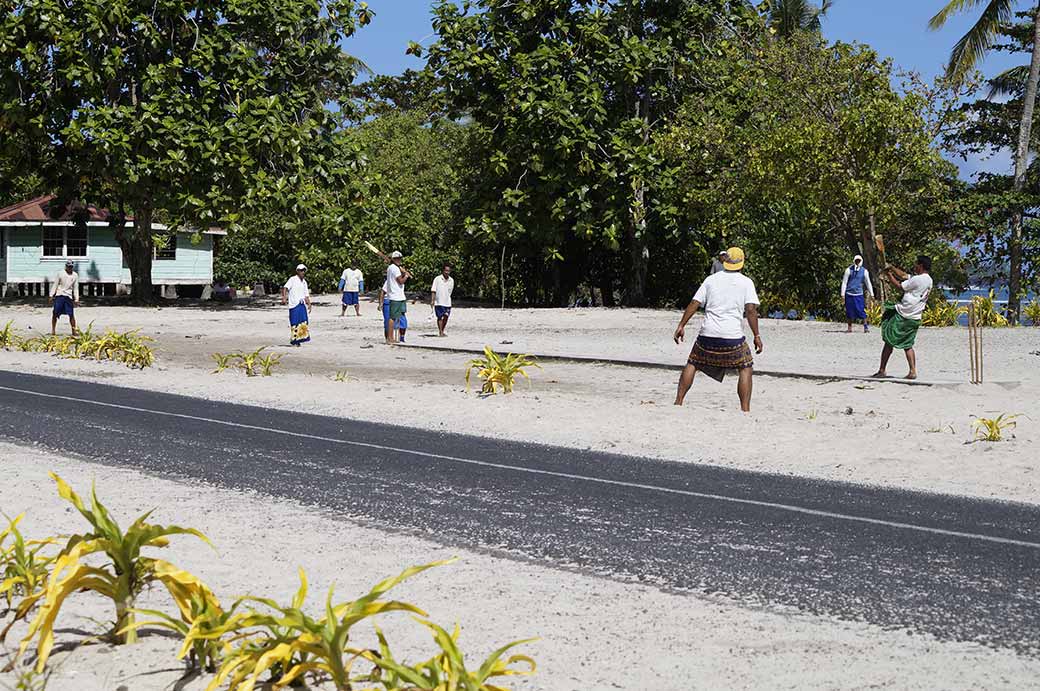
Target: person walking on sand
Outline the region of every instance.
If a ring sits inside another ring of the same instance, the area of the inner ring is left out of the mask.
[[[404,287],[411,275],[408,271],[401,266],[403,256],[401,252],[395,250],[390,256],[390,264],[387,269],[385,289],[389,303],[389,320],[395,323],[407,313],[407,300]],[[388,324],[387,331],[387,342],[392,344],[396,342],[395,329]]]
[[[869,332],[869,326],[866,311],[866,305],[864,291],[874,300],[874,294],[868,271],[863,265],[863,257],[857,254],[854,258],[853,264],[846,269],[843,276],[841,287],[841,295],[844,303],[847,320],[847,333],[851,333],[853,322],[862,320],[864,333]]]
[[[905,351],[909,369],[906,378],[912,380],[917,379],[917,361],[914,347],[917,333],[933,286],[933,281],[930,275],[931,258],[921,254],[916,260],[913,276],[904,271],[893,266],[887,267],[885,273],[890,282],[905,291],[899,303],[892,305],[886,304],[881,327],[884,344],[881,356],[880,368],[872,377],[887,378],[887,364],[894,349],[900,349]]]
[[[311,340],[309,329],[309,318],[308,314],[311,309],[311,303],[309,290],[305,277],[307,269],[304,264],[299,264],[296,268],[296,274],[290,277],[281,289],[281,303],[289,307],[290,337],[291,345],[298,346]]]
[[[342,302],[341,317],[345,315],[348,306],[353,306],[355,310],[356,316],[360,316],[359,296],[363,277],[360,271],[353,268],[353,266],[349,266],[342,273],[340,281],[340,286],[342,291]]]
[[[681,406],[697,372],[701,371],[720,382],[724,379],[726,372],[734,370],[738,372],[737,390],[742,412],[749,412],[752,393],[753,357],[743,332],[743,318],[747,319],[754,338],[755,354],[763,353],[763,344],[760,335],[757,309],[759,302],[754,282],[741,273],[745,262],[743,250],[738,247],[728,249],[723,272],[711,274],[704,280],[686,309],[673,336],[677,344],[685,340],[685,326],[702,305],[706,311],[704,321],[679,380],[675,405]]]
[[[440,338],[446,336],[445,330],[452,310],[452,294],[454,287],[454,280],[451,274],[452,266],[446,262],[442,268],[442,273],[434,278],[431,289],[431,304],[434,310]]]
[[[52,336],[56,334],[56,326],[59,318],[63,315],[68,315],[73,336],[78,333],[74,311],[74,307],[79,304],[78,275],[75,271],[73,261],[69,260],[65,263],[64,271],[58,273],[54,281],[51,292],[50,301],[53,305],[52,316]]]
[[[725,271],[724,264],[727,254],[725,250],[721,250],[718,254],[714,260],[713,258],[710,273],[713,274]]]

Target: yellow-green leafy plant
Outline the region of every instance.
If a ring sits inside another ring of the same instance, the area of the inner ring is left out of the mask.
[[[56,558],[55,554],[47,554],[46,551],[58,542],[58,538],[48,538],[37,540],[25,540],[18,526],[25,517],[24,513],[8,520],[8,526],[0,532],[0,596],[5,604],[4,614],[13,610],[15,614],[15,621],[24,618],[29,610],[22,611],[18,604],[41,590],[45,582],[50,567]],[[0,634],[0,642],[3,641],[10,626]]]
[[[967,308],[958,306],[942,298],[941,298],[928,305],[922,315],[921,321],[921,325],[927,327],[945,327],[954,326],[958,324],[960,316],[967,313]]]
[[[972,304],[974,309],[976,322],[978,326],[987,327],[1008,327],[1009,323],[1006,317],[1002,314],[1000,309],[996,302],[994,290],[990,290],[988,296],[976,296],[972,298]]]
[[[349,379],[348,370],[338,370],[334,375],[334,382],[346,383]]]
[[[224,647],[223,636],[230,631],[237,631],[245,615],[235,611],[238,603],[228,610],[224,610],[215,596],[200,583],[199,586],[185,589],[178,598],[178,602],[187,603],[187,607],[180,610],[177,618],[159,610],[143,609],[133,609],[134,614],[148,619],[137,619],[123,630],[139,630],[143,628],[163,628],[179,634],[183,640],[177,659],[185,660],[188,671],[201,671],[216,672],[219,665],[221,652]]]
[[[973,424],[975,432],[975,441],[998,442],[1003,441],[1003,435],[1006,430],[1014,429],[1017,425],[1016,419],[1018,415],[1002,414],[995,418],[984,418],[980,417],[976,418]]]
[[[867,316],[868,324],[875,326],[880,326],[884,313],[884,306],[879,302],[875,301],[867,305],[865,309]]]
[[[215,362],[216,368],[211,374],[218,374],[231,366],[233,360],[239,357],[240,353],[233,353],[223,354],[215,351],[211,356]]]
[[[534,359],[526,354],[512,353],[501,355],[495,353],[490,346],[485,346],[483,357],[470,360],[468,366],[465,377],[468,390],[470,383],[472,372],[477,371],[477,377],[484,382],[481,389],[481,394],[495,394],[499,388],[507,394],[512,392],[517,374],[531,381],[526,369],[533,367],[541,369]]]
[[[159,583],[166,588],[182,614],[191,610],[190,595],[211,593],[197,578],[165,561],[141,554],[144,549],[168,547],[170,535],[192,535],[209,544],[208,538],[195,529],[176,526],[161,526],[148,523],[152,510],[140,516],[124,532],[92,489],[90,507],[86,505],[67,483],[54,473],[49,474],[57,485],[59,496],[72,504],[90,526],[90,532],[72,535],[55,560],[43,590],[26,598],[38,602],[40,606],[19,649],[19,658],[36,641],[37,669],[43,670],[54,644],[54,627],[61,608],[69,596],[77,592],[92,591],[111,600],[115,608],[115,623],[108,636],[118,643],[131,643],[137,641],[133,610],[138,596],[149,585]],[[106,556],[107,562],[100,566],[89,565],[83,560],[90,555]]]
[[[206,691],[215,691],[226,683],[229,691],[252,691],[265,675],[270,676],[270,688],[277,689],[302,681],[305,676],[326,677],[337,691],[348,691],[354,681],[370,679],[370,675],[354,677],[352,670],[356,661],[365,659],[367,651],[350,647],[351,629],[360,622],[380,614],[396,611],[405,611],[425,616],[424,612],[414,605],[403,602],[381,600],[382,596],[402,581],[425,570],[449,562],[436,562],[407,569],[397,576],[386,579],[356,600],[334,605],[332,588],[328,592],[323,617],[314,618],[303,610],[308,588],[306,574],[300,569],[300,586],[289,605],[283,606],[270,599],[250,597],[240,599],[236,604],[249,603],[262,606],[263,610],[251,608],[241,617],[234,620],[224,630],[210,635],[231,635],[222,653],[222,664]]]
[[[1035,298],[1023,308],[1023,312],[1030,322],[1033,327],[1040,327],[1040,298]]]
[[[257,376],[260,372],[261,354],[267,347],[263,346],[250,353],[237,353],[240,360],[239,366],[245,373],[249,377]]]
[[[7,350],[18,345],[19,339],[13,325],[15,321],[9,320],[0,331],[0,348]]]
[[[502,687],[491,684],[487,681],[499,677],[532,675],[536,670],[536,663],[531,657],[524,655],[514,655],[504,658],[507,652],[516,647],[537,640],[528,639],[511,642],[492,652],[474,672],[466,667],[463,654],[458,646],[459,626],[450,634],[443,628],[429,621],[418,620],[432,631],[434,640],[440,651],[436,655],[425,662],[412,666],[401,663],[394,658],[384,635],[377,627],[377,636],[380,648],[378,652],[370,651],[366,657],[381,670],[377,680],[388,691],[407,689],[417,691],[440,691],[450,689],[460,691],[508,691]]]
[[[262,376],[271,376],[273,371],[274,367],[278,365],[283,356],[280,354],[270,353],[259,360],[259,369]]]

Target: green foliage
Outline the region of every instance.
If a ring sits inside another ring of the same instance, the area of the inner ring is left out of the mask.
[[[1030,322],[1033,327],[1040,327],[1040,298],[1035,298],[1023,308],[1023,312]]]
[[[475,672],[466,668],[463,654],[457,644],[459,633],[458,627],[450,634],[440,626],[428,621],[420,621],[433,632],[434,640],[439,649],[438,654],[419,665],[409,666],[398,661],[394,658],[383,632],[376,629],[380,647],[378,653],[371,653],[369,659],[384,672],[377,681],[388,691],[407,689],[437,691],[444,689],[457,689],[461,691],[501,691],[500,687],[487,684],[488,680],[496,677],[534,674],[536,667],[534,660],[527,655],[512,655],[504,659],[504,655],[511,649],[534,640],[530,639],[511,642],[490,654]],[[518,664],[526,665],[526,669],[514,668]]]
[[[12,626],[17,622],[25,619],[31,612],[44,585],[49,571],[56,557],[54,553],[46,554],[47,550],[59,542],[55,537],[39,540],[25,540],[18,527],[25,515],[21,514],[13,519],[9,519],[7,528],[0,532],[0,595],[6,604],[0,616],[14,612],[10,623],[0,632],[0,644],[4,641]]]
[[[713,75],[712,91],[690,97],[659,142],[662,153],[675,168],[680,193],[673,199],[722,247],[732,244],[743,245],[748,257],[747,272],[765,292],[794,296],[813,313],[831,312],[843,271],[854,254],[863,254],[874,281],[878,281],[877,256],[870,230],[870,211],[874,210],[876,226],[896,255],[904,248],[918,249],[947,231],[951,196],[958,187],[956,170],[934,144],[938,134],[963,128],[965,119],[955,110],[962,95],[943,84],[927,85],[908,75],[899,93],[893,88],[891,66],[865,45],[823,44],[815,36],[797,32],[784,41],[766,41],[748,48],[734,44],[702,69]],[[756,51],[753,61],[745,58],[748,49]]]
[[[884,306],[879,302],[875,301],[866,306],[867,319],[869,324],[875,326],[880,326],[884,315]]]
[[[0,331],[0,349],[9,350],[17,345],[20,340],[13,326],[14,322],[13,320],[9,320]]]
[[[522,247],[520,254],[551,262],[566,261],[597,248],[620,258],[625,268],[624,300],[631,305],[646,301],[647,258],[654,240],[681,232],[684,218],[681,209],[667,199],[678,183],[671,166],[658,155],[654,141],[685,97],[699,94],[714,77],[704,69],[709,57],[729,41],[738,42],[763,30],[762,20],[748,4],[714,0],[695,3],[673,0],[657,3],[560,3],[549,5],[533,0],[476,0],[459,5],[451,0],[438,0],[433,9],[437,41],[428,48],[428,70],[443,91],[449,113],[468,116],[479,129],[479,158],[469,182],[473,198],[466,231],[490,244]],[[574,273],[567,264],[557,270]]]
[[[820,34],[822,27],[822,20],[833,5],[833,0],[822,0],[822,4],[818,6],[812,4],[806,0],[771,0],[767,9],[767,13],[770,29],[781,37],[788,37],[798,32],[808,32]]]
[[[132,628],[134,603],[144,589],[155,582],[164,585],[180,609],[185,610],[192,595],[212,597],[208,589],[192,575],[178,569],[168,562],[143,555],[141,550],[166,547],[172,535],[193,535],[207,542],[207,538],[197,530],[175,526],[160,526],[146,523],[151,511],[141,515],[124,532],[92,490],[89,507],[57,474],[49,473],[57,484],[59,496],[69,502],[90,525],[91,531],[70,536],[54,563],[44,588],[24,598],[19,609],[39,603],[40,608],[19,648],[19,657],[36,641],[37,671],[43,671],[54,644],[55,622],[67,598],[77,592],[91,591],[112,601],[116,616],[110,637],[118,643],[133,643],[137,640],[136,630]],[[85,560],[92,555],[108,558],[103,566],[91,566]]]
[[[929,302],[921,318],[921,325],[927,327],[943,327],[956,326],[959,322],[960,317],[968,312],[965,307],[961,307],[949,302],[944,298],[940,298]]]
[[[1016,419],[1018,415],[1001,414],[997,417],[992,419],[980,417],[975,419],[973,425],[975,432],[975,441],[995,442],[999,442],[1003,440],[1004,434],[1007,430],[1014,429],[1017,425]]]
[[[325,189],[350,190],[360,164],[342,135],[342,122],[353,113],[351,84],[363,65],[342,51],[342,42],[373,17],[366,4],[355,0],[236,2],[229,0],[174,0],[157,4],[146,0],[128,0],[114,8],[110,3],[69,4],[58,0],[13,0],[0,10],[0,126],[3,132],[0,159],[15,157],[14,167],[39,171],[46,188],[62,190],[62,196],[104,204],[118,213],[112,222],[132,275],[135,294],[151,291],[152,220],[158,216],[178,226],[237,225],[244,208],[313,219],[338,216],[323,205]],[[136,223],[124,225],[123,212],[134,214]]]
[[[251,352],[238,351],[226,354],[216,353],[210,355],[216,364],[216,368],[211,374],[217,374],[230,367],[235,367],[242,370],[248,377],[261,376],[271,376],[275,367],[279,364],[283,356],[282,354],[269,353],[264,356],[263,352],[269,346],[263,346]]]
[[[465,377],[468,389],[471,375],[475,369],[478,378],[484,381],[481,390],[481,394],[495,394],[499,388],[506,394],[513,392],[516,375],[531,380],[525,369],[532,367],[541,368],[529,355],[511,353],[504,355],[500,355],[494,352],[490,346],[485,346],[483,357],[470,360],[468,366]]]
[[[994,291],[990,290],[987,296],[974,296],[972,299],[972,306],[975,315],[976,325],[984,327],[1009,327],[1009,322],[997,304]]]
[[[99,336],[93,335],[93,321],[86,328],[82,329],[76,334],[64,336],[46,335],[17,341],[17,348],[23,352],[44,352],[71,359],[80,359],[89,358],[97,361],[108,360],[121,362],[132,369],[143,369],[155,363],[154,351],[148,344],[155,340],[150,337],[139,335],[139,329],[121,333],[110,330]]]

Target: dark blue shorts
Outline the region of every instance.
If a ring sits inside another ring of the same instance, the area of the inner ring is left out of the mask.
[[[451,307],[445,306],[435,306],[435,313],[437,320],[449,317],[451,313]]]
[[[53,316],[58,317],[66,315],[74,319],[74,301],[70,298],[66,296],[56,296],[54,301],[53,310]]]
[[[346,306],[359,305],[359,292],[344,292],[342,295],[342,304]]]

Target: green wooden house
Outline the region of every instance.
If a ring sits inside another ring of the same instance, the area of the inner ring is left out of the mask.
[[[110,212],[88,205],[75,221],[72,210],[58,207],[55,196],[47,195],[0,209],[0,295],[46,295],[58,271],[62,270],[67,259],[75,262],[83,294],[95,295],[127,294],[130,283],[130,273],[108,221]],[[153,223],[153,231],[158,235],[167,234],[167,241],[155,250],[152,267],[153,284],[162,287],[164,297],[173,297],[179,294],[199,297],[213,283],[213,257],[218,240],[226,231],[212,228],[202,233],[200,242],[192,242],[192,233],[170,233],[166,226]]]

